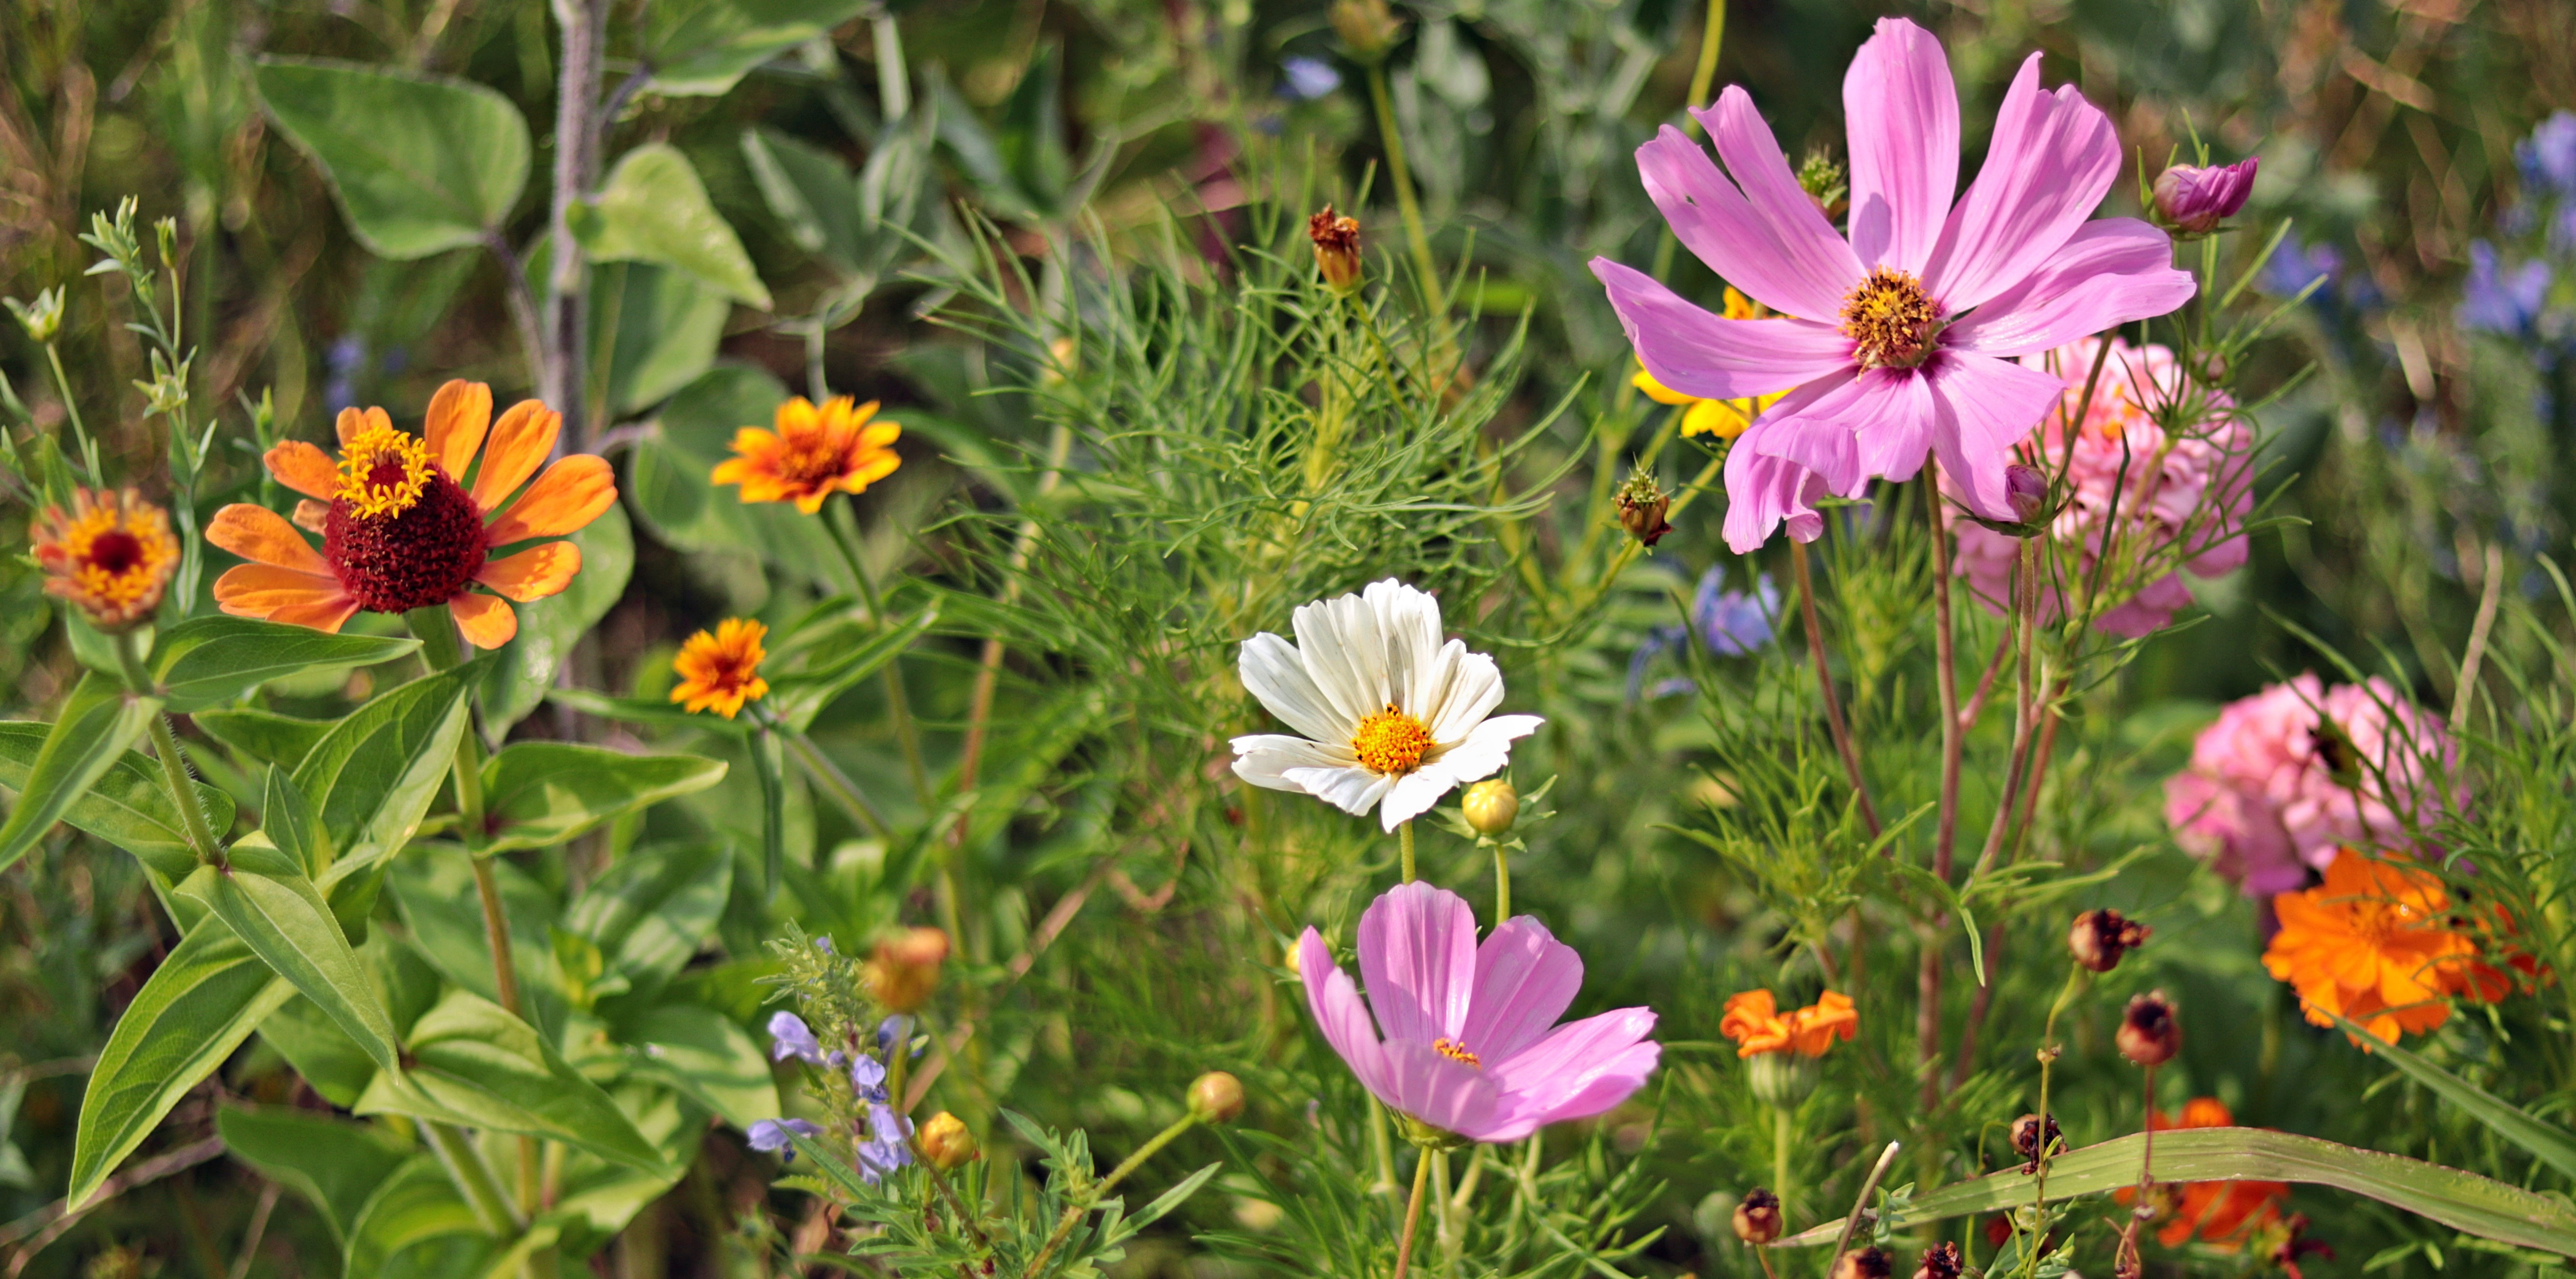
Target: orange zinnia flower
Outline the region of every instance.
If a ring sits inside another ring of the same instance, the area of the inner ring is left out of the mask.
[[[730,446],[735,456],[717,465],[710,476],[713,485],[738,484],[745,503],[793,501],[801,513],[814,514],[833,492],[857,493],[898,468],[901,458],[891,447],[902,430],[895,421],[872,421],[878,402],[855,406],[849,397],[832,398],[818,408],[801,396],[785,401],[776,411],[774,431],[748,426],[739,428]]]
[[[1738,1042],[1740,1059],[1762,1054],[1793,1051],[1807,1057],[1820,1057],[1836,1039],[1850,1041],[1856,1030],[1857,1014],[1851,998],[1827,989],[1816,1004],[1784,1013],[1777,1013],[1773,994],[1766,989],[1738,993],[1728,1000],[1720,1028],[1723,1035]]]
[[[493,552],[514,544],[575,533],[617,500],[613,474],[604,459],[586,454],[563,457],[527,484],[553,450],[562,418],[539,401],[522,401],[493,422],[489,386],[450,380],[433,395],[419,439],[395,429],[382,408],[344,409],[337,420],[338,460],[308,442],[290,441],[269,450],[264,462],[280,483],[302,494],[293,523],[261,506],[235,503],[218,512],[206,532],[208,542],[252,562],[229,569],[214,586],[222,611],[336,632],[357,610],[397,613],[444,603],[469,642],[486,649],[506,644],[516,633],[516,616],[504,599],[529,602],[561,592],[582,567],[578,547],[555,540],[494,559]],[[295,530],[299,527],[324,537],[319,552]],[[463,483],[480,450],[470,489]],[[498,594],[472,593],[478,583]]]
[[[2291,1191],[2287,1183],[2263,1181],[2222,1181],[2159,1185],[2156,1190],[2171,1197],[2174,1211],[2158,1232],[2159,1243],[2175,1248],[2197,1237],[2201,1242],[2231,1249],[2239,1247],[2252,1232],[2278,1219],[2278,1203]],[[2156,1130],[2234,1127],[2233,1115],[2222,1101],[2204,1096],[2187,1102],[2178,1117],[2158,1112],[2151,1115],[2150,1126]],[[2133,1188],[2114,1192],[2119,1203],[2128,1204],[2136,1197]]]
[[[2281,925],[2262,958],[2269,973],[2295,987],[2311,1024],[2332,1025],[2329,1011],[2356,1023],[2384,1042],[2395,1043],[2402,1032],[2427,1033],[2448,1019],[2451,998],[2499,999],[2511,985],[2500,972],[2478,961],[2478,945],[2452,927],[2450,898],[2437,876],[2399,864],[2372,860],[2349,848],[2340,850],[2319,887],[2274,896],[2274,908]]]
[[[46,575],[45,591],[72,603],[100,630],[117,633],[146,620],[158,607],[181,555],[165,512],[129,488],[112,493],[75,488],[70,512],[51,506],[40,513],[30,533],[35,556]]]
[[[746,702],[765,696],[770,686],[757,672],[765,654],[762,642],[767,630],[764,623],[726,618],[713,633],[701,630],[686,640],[673,665],[681,680],[670,694],[670,701],[683,704],[686,712],[695,713],[712,709],[729,719],[735,717]]]

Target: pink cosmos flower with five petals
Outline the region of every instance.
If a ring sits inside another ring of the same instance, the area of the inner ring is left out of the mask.
[[[2193,277],[2173,267],[2170,237],[2138,218],[2088,219],[2119,172],[2122,154],[2110,120],[2069,85],[2043,92],[2035,52],[2012,81],[1995,124],[1984,168],[1954,205],[1960,146],[1959,106],[1943,48],[1931,34],[1905,19],[1883,18],[1849,67],[1843,91],[1849,138],[1849,235],[1838,234],[1799,183],[1743,88],[1728,86],[1713,109],[1694,109],[1727,169],[1669,125],[1637,152],[1643,183],[1680,241],[1729,283],[1782,316],[1729,322],[1687,301],[1647,275],[1602,257],[1591,262],[1645,367],[1664,385],[1693,398],[1734,399],[1790,391],[1735,443],[1726,464],[1728,543],[1741,554],[1760,546],[1783,521],[1800,541],[1821,534],[1820,496],[1859,496],[1871,479],[1908,480],[1935,456],[1972,512],[2010,521],[2004,471],[2013,450],[2065,390],[2061,380],[2012,361],[2124,323],[2170,313],[2194,294]]]

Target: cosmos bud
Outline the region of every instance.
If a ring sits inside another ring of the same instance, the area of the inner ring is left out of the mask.
[[[938,984],[940,967],[949,952],[949,938],[939,928],[913,928],[877,943],[873,956],[864,966],[862,978],[869,993],[889,1009],[900,1014],[914,1011],[925,1003]]]
[[[2035,1167],[2043,1148],[2042,1135],[2044,1127],[2046,1146],[2052,1147],[2063,1138],[2057,1122],[2051,1114],[2044,1121],[2040,1115],[2027,1113],[2014,1121],[2010,1129],[2010,1139],[2013,1149]]]
[[[1465,819],[1479,834],[1490,837],[1502,835],[1512,827],[1520,810],[1516,791],[1507,780],[1493,779],[1472,785],[1464,794],[1461,805]]]
[[[2140,948],[2152,932],[2147,926],[2127,919],[2115,910],[2097,909],[2078,914],[2070,928],[2068,941],[2071,953],[2076,963],[2095,973],[2107,973],[2117,966],[2127,951]]]
[[[1766,1188],[1756,1187],[1749,1190],[1733,1212],[1733,1230],[1741,1241],[1755,1245],[1768,1244],[1783,1233],[1784,1223],[1778,1196]]]
[[[1917,1270],[1914,1279],[1959,1279],[1963,1266],[1960,1250],[1955,1242],[1944,1241],[1924,1252]]]
[[[1360,227],[1356,220],[1346,215],[1338,215],[1329,203],[1322,210],[1310,216],[1308,229],[1318,267],[1327,284],[1338,292],[1348,293],[1360,284],[1364,265],[1360,247]]]
[[[1878,1248],[1871,1247],[1844,1252],[1838,1256],[1831,1267],[1829,1279],[1887,1279],[1893,1270],[1887,1254]]]
[[[2135,997],[2131,1000],[2115,1037],[2118,1050],[2131,1062],[2143,1066],[2156,1066],[2170,1060],[2178,1052],[2181,1034],[2173,1006],[2161,990]]]
[[[1236,1077],[1226,1072],[1217,1071],[1201,1074],[1190,1086],[1187,1096],[1189,1113],[1202,1122],[1223,1124],[1230,1122],[1241,1114],[1245,1101],[1242,1085]]]
[[[980,1146],[967,1126],[950,1112],[942,1111],[923,1124],[919,1129],[916,1139],[924,1160],[942,1171],[951,1171],[982,1156]]]
[[[1797,178],[1799,185],[1830,221],[1837,219],[1845,212],[1848,204],[1848,187],[1844,168],[1823,151],[1813,151],[1806,156],[1798,171]]]
[[[1385,0],[1334,0],[1328,19],[1354,59],[1366,64],[1382,60],[1402,33],[1403,22],[1391,12]]]
[[[2158,223],[2182,236],[2200,236],[2215,230],[2223,219],[2238,212],[2248,200],[2260,157],[2251,157],[2234,165],[2207,167],[2179,165],[2167,168],[2153,183],[2153,213]]]
[[[1615,508],[1619,524],[1644,546],[1650,548],[1673,527],[1664,519],[1672,503],[1649,472],[1634,471],[1618,492]]]
[[[2047,476],[2038,469],[2021,463],[2012,463],[2005,468],[2006,499],[2018,521],[2025,524],[2037,523],[2047,512],[2050,487]]]

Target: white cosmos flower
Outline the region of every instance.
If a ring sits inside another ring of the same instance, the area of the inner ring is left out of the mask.
[[[1377,807],[1386,832],[1430,809],[1450,789],[1494,774],[1506,765],[1511,742],[1534,732],[1543,721],[1533,714],[1486,718],[1504,697],[1503,681],[1492,657],[1468,651],[1461,640],[1443,641],[1438,605],[1429,595],[1389,578],[1354,593],[1301,606],[1291,617],[1298,644],[1265,631],[1242,644],[1241,680],[1265,707],[1302,735],[1259,734],[1233,738],[1234,772],[1253,785],[1311,795],[1356,815]]]

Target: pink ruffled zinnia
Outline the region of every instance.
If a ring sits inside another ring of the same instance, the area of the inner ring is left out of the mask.
[[[2001,105],[1982,172],[1953,206],[1961,140],[1957,97],[1940,42],[1910,21],[1885,17],[1850,65],[1843,89],[1849,145],[1849,235],[1838,235],[1795,178],[1744,89],[1730,85],[1712,110],[1693,109],[1728,167],[1723,175],[1703,150],[1671,126],[1637,151],[1643,183],[1680,241],[1721,277],[1783,318],[1727,321],[1686,301],[1647,275],[1601,257],[1592,263],[1645,367],[1664,385],[1692,397],[1731,400],[1791,390],[1736,442],[1726,463],[1728,543],[1740,553],[1759,547],[1784,520],[1800,541],[1822,532],[1814,502],[1826,493],[1857,497],[1872,478],[1910,479],[1931,455],[1957,480],[1968,508],[1990,519],[2011,520],[2004,470],[2011,452],[2063,390],[2060,379],[2011,362],[2123,323],[2169,313],[2193,295],[2193,277],[2172,267],[2169,236],[2137,218],[2087,219],[2117,177],[2122,154],[2110,120],[2069,86],[2042,91],[2037,53],[2024,62]]]
[[[2312,673],[2229,704],[2196,739],[2190,766],[2166,782],[2166,816],[2178,843],[2257,900],[2304,886],[2308,868],[2327,869],[2343,846],[2405,851],[2409,819],[2419,827],[2435,819],[2446,802],[2438,792],[2426,794],[2427,765],[2437,758],[2447,774],[2458,754],[2439,721],[2419,710],[2385,679],[2328,688]]]
[[[1297,958],[1312,1012],[1326,1038],[1366,1088],[1386,1105],[1424,1125],[1481,1143],[1518,1141],[1545,1124],[1603,1114],[1635,1092],[1659,1063],[1660,1046],[1645,1039],[1657,1020],[1649,1008],[1625,1008],[1563,1025],[1554,1024],[1579,991],[1584,967],[1579,957],[1528,915],[1506,920],[1479,946],[1472,909],[1456,894],[1417,881],[1385,892],[1362,914],[1357,953],[1368,993],[1364,1000],[1314,928],[1304,931]]]
[[[2114,567],[2154,559],[2174,569],[2155,576],[2095,621],[2099,630],[2130,638],[2160,630],[2192,598],[2179,573],[2210,579],[2239,569],[2248,557],[2244,526],[2252,508],[2251,433],[2233,414],[2233,401],[2219,391],[2188,391],[2173,353],[2161,345],[2134,347],[2114,338],[2083,423],[2070,445],[2065,425],[2091,376],[2100,341],[2089,338],[2021,363],[2062,378],[2067,392],[2047,416],[2035,441],[2051,466],[2063,460],[2070,492],[2047,532],[2055,543],[2078,550],[2071,569],[2092,580],[2104,544],[2103,524],[2115,520],[2111,546]],[[2006,604],[2019,540],[1964,521],[1957,529],[1956,574],[1966,577],[1989,611],[2000,613]],[[2156,411],[2189,395],[2203,423],[2186,432],[2169,434],[2158,424]],[[2062,617],[2062,592],[2052,583],[2040,599],[2043,623]],[[1944,475],[1944,491],[1960,495]]]

